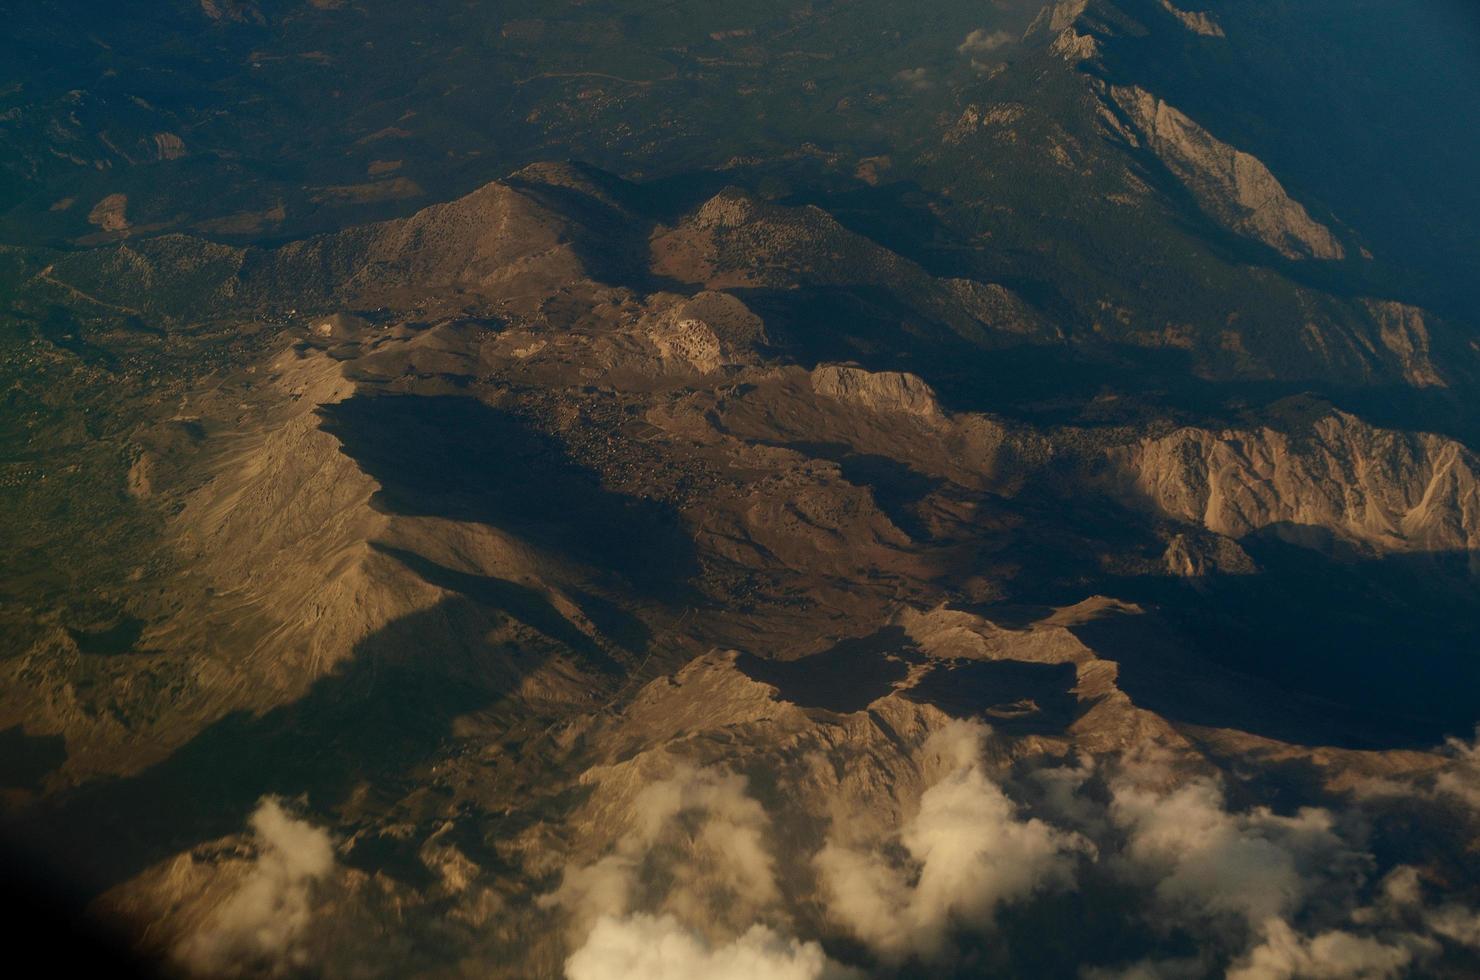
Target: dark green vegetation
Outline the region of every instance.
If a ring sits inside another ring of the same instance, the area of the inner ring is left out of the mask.
[[[56,242],[108,234],[85,219],[107,194],[128,194],[127,222],[148,232],[196,230],[235,240],[281,237],[394,214],[459,195],[536,160],[572,158],[649,180],[728,170],[753,180],[770,194],[807,193],[808,174],[846,181],[870,157],[886,183],[918,182],[917,211],[945,209],[954,235],[921,244],[938,263],[953,259],[1006,276],[1014,260],[1022,277],[1097,290],[1093,270],[1121,288],[1173,300],[1188,286],[1227,293],[1240,287],[1205,257],[1202,275],[1175,275],[1189,242],[1139,217],[1115,221],[1078,106],[1083,90],[1039,47],[1015,42],[1039,11],[1037,2],[900,4],[877,2],[704,4],[661,2],[559,4],[191,2],[97,4],[68,1],[17,5],[1,48],[0,121],[4,134],[0,207],[9,240]],[[1226,39],[1173,31],[1156,0],[1129,0],[1101,21],[1120,28],[1096,70],[1116,84],[1142,84],[1267,163],[1320,219],[1333,214],[1376,259],[1335,274],[1455,315],[1474,307],[1477,250],[1468,220],[1477,204],[1468,166],[1480,150],[1472,116],[1480,100],[1473,11],[1457,0],[1402,5],[1381,0],[1219,4]],[[968,103],[1014,103],[1029,111],[1020,140],[971,139],[941,153],[942,114],[954,119]],[[973,29],[1010,34],[992,47],[962,52],[956,48]],[[1071,151],[1072,177],[1044,152],[1054,135]],[[1051,240],[1053,269],[1034,256]],[[1218,302],[1212,292],[1187,304]]]

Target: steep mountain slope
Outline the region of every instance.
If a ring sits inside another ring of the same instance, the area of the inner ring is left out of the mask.
[[[457,948],[511,973],[552,972],[593,926],[576,870],[611,849],[656,861],[668,830],[617,830],[649,785],[728,786],[720,772],[753,773],[775,868],[796,869],[752,879],[750,904],[717,905],[728,871],[695,878],[696,906],[637,890],[626,909],[711,909],[717,936],[792,907],[787,927],[880,969],[971,938],[1000,902],[1052,901],[1056,887],[1033,885],[908,938],[886,938],[830,903],[830,877],[909,820],[944,771],[931,754],[962,717],[991,724],[996,780],[1081,753],[1107,761],[1154,744],[1205,767],[1270,746],[1317,766],[1330,786],[1449,766],[1442,756],[1300,748],[1300,743],[1384,747],[1427,744],[1465,717],[1458,702],[1423,720],[1375,650],[1346,668],[1359,683],[1304,684],[1273,662],[1234,656],[1182,615],[1193,595],[1211,617],[1239,617],[1242,579],[1279,588],[1296,570],[1258,534],[1271,528],[1319,563],[1473,548],[1475,481],[1469,450],[1448,438],[1386,431],[1318,403],[1251,410],[1256,424],[1046,427],[950,408],[919,375],[842,363],[787,363],[787,350],[858,351],[878,361],[904,344],[847,321],[809,339],[803,319],[774,316],[776,296],[887,288],[923,338],[986,358],[1025,343],[1061,351],[1067,340],[961,298],[986,290],[1035,325],[1053,322],[1007,292],[942,280],[826,217],[723,192],[671,224],[639,216],[631,188],[580,170],[547,167],[412,218],[270,251],[246,251],[191,281],[188,239],[136,264],[132,244],[51,263],[31,278],[28,303],[63,288],[118,307],[174,282],[170,330],[188,329],[189,293],[268,316],[262,352],[192,383],[127,433],[129,506],[161,512],[167,564],[119,591],[118,614],[141,624],[129,642],[103,653],[97,631],[58,622],[6,660],[6,718],[33,739],[64,738],[67,758],[27,789],[30,833],[70,844],[118,917],[155,921],[150,950],[195,969],[237,941],[214,925],[259,872],[230,839],[262,793],[303,794],[344,836],[330,871],[304,871],[331,931],[292,938],[294,954],[333,972],[362,968],[368,948],[349,937],[395,914],[426,930],[456,906]],[[599,283],[581,265],[610,239],[599,215],[623,214],[650,228],[648,283],[690,280],[689,294]],[[1087,903],[1119,888],[1083,856],[1113,846],[1088,830],[1043,832]],[[1004,947],[992,969],[1061,971],[1101,955],[1090,938],[1038,960]],[[1468,677],[1466,663],[1443,659],[1461,627],[1422,638],[1434,671]],[[130,835],[129,847],[77,848],[99,826]],[[1399,589],[1379,615],[1423,606]],[[792,768],[821,751],[843,768]],[[1041,806],[1024,783],[1010,809]],[[144,827],[161,798],[174,815]],[[1037,929],[1039,907],[1008,930]]]
[[[1163,512],[1235,538],[1270,525],[1318,528],[1382,551],[1476,551],[1475,457],[1468,449],[1450,440],[1376,430],[1347,415],[1336,412],[1293,436],[1273,430],[1216,433],[1187,429],[1115,453],[1114,466],[1128,477],[1125,494],[1142,496]]]

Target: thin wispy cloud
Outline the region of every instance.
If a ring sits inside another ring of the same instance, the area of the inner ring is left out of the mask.
[[[1012,43],[1015,38],[1010,33],[1001,30],[991,31],[984,28],[979,28],[971,31],[957,47],[957,52],[962,55],[975,56],[988,54],[996,51]]]

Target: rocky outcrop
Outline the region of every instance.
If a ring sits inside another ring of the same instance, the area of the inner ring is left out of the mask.
[[[1330,229],[1313,219],[1304,207],[1290,197],[1278,180],[1259,159],[1216,138],[1179,110],[1142,88],[1113,86],[1109,90],[1110,97],[1141,134],[1147,148],[1188,188],[1205,212],[1229,230],[1269,246],[1287,259],[1342,260],[1347,252]]]
[[[685,362],[702,373],[707,373],[720,369],[726,362],[723,349],[719,339],[709,325],[697,318],[670,315],[661,318],[648,330],[648,335],[664,359]]]
[[[767,338],[763,321],[739,299],[727,293],[705,291],[697,294],[681,303],[678,311],[681,317],[700,320],[712,330],[722,343],[733,349],[741,349],[765,342]]]
[[[1070,27],[1058,34],[1049,48],[1052,52],[1072,64],[1093,59],[1098,55],[1098,45],[1093,35],[1081,34]]]
[[[763,322],[739,300],[726,293],[702,292],[689,299],[679,299],[645,322],[645,333],[665,361],[685,364],[702,373],[709,373],[745,359],[755,344],[765,341]]]
[[[127,231],[130,226],[127,216],[128,197],[124,194],[114,193],[103,198],[92,208],[88,215],[88,221],[104,232],[122,233]]]
[[[811,372],[813,389],[819,394],[851,403],[875,412],[912,415],[927,419],[939,419],[941,415],[933,390],[916,375],[899,372],[869,372],[861,368],[839,365],[825,365]]]
[[[1084,26],[1082,19],[1089,8],[1089,0],[1059,0],[1045,6],[1025,32],[1025,38],[1033,37],[1048,38],[1049,51],[1072,64],[1093,59],[1099,55],[1099,44],[1093,32],[1081,33],[1075,28]]]
[[[1120,498],[1232,538],[1274,526],[1315,529],[1380,552],[1480,551],[1480,460],[1460,443],[1434,435],[1377,429],[1346,413],[1334,412],[1298,435],[1269,428],[1214,431],[1189,427],[1110,452],[1109,485]]]
[[[1087,9],[1089,0],[1058,0],[1044,6],[1025,34],[1030,36],[1043,30],[1056,35],[1072,27],[1074,23]]]
[[[1168,0],[1161,0],[1163,8],[1175,18],[1188,30],[1196,34],[1207,37],[1222,38],[1226,36],[1222,28],[1209,13],[1197,11],[1185,11],[1175,6]]]
[[[1024,119],[1028,110],[1024,104],[1017,102],[1005,102],[984,105],[970,104],[964,109],[953,126],[942,138],[944,143],[957,144],[978,131],[996,129],[1011,133],[1010,127]]]
[[[1380,341],[1398,360],[1405,380],[1415,387],[1447,387],[1446,382],[1433,361],[1430,332],[1423,309],[1395,301],[1367,299],[1361,302],[1378,327]]]
[[[1251,574],[1257,570],[1255,564],[1237,542],[1223,536],[1177,533],[1172,536],[1163,555],[1163,562],[1169,574],[1186,578],[1199,578],[1211,574]]]

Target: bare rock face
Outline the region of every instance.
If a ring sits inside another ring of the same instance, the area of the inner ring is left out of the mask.
[[[256,413],[236,409],[250,424],[172,450],[156,432],[130,477],[135,496],[158,496],[174,505],[166,534],[183,570],[176,606],[144,630],[140,643],[155,675],[171,678],[171,700],[164,710],[126,669],[80,691],[73,678],[79,665],[43,644],[24,658],[33,662],[26,681],[6,680],[18,691],[51,685],[63,694],[51,698],[42,717],[69,740],[68,773],[74,778],[102,771],[136,771],[171,750],[226,711],[246,707],[263,711],[301,692],[350,656],[357,642],[392,619],[435,604],[441,592],[407,573],[369,544],[387,533],[391,521],[368,503],[377,487],[319,426],[318,409],[341,401],[354,390],[333,359],[288,351],[266,366],[272,377],[257,388]],[[205,394],[186,407],[186,418],[156,428],[183,424],[204,431],[201,417],[236,406],[219,395]],[[122,707],[116,713],[95,711],[93,697],[109,698]],[[130,730],[130,750],[119,752],[120,726]]]
[[[725,366],[745,361],[754,345],[765,340],[763,322],[739,300],[729,294],[705,291],[689,299],[680,299],[646,322],[646,334],[664,360],[688,365],[702,374],[714,372]]]
[[[88,221],[106,233],[115,233],[127,231],[130,225],[126,215],[128,200],[127,195],[116,193],[107,196],[99,201],[89,212]]]
[[[763,321],[739,299],[727,293],[703,291],[681,303],[680,315],[701,321],[724,343],[734,348],[743,348],[767,341]]]
[[[322,317],[316,318],[309,327],[311,337],[321,341],[353,341],[359,339],[368,325],[364,319],[352,314],[335,313]]]
[[[1326,529],[1340,538],[1384,552],[1474,550],[1480,546],[1480,462],[1461,444],[1438,436],[1381,430],[1338,411],[1316,422],[1307,434],[1296,436],[1266,427],[1254,431],[1185,429],[1111,452],[1113,490],[1121,497],[1233,539],[1276,524]]]
[[[1378,325],[1381,343],[1399,360],[1405,379],[1415,387],[1447,387],[1446,383],[1433,361],[1430,348],[1431,340],[1423,309],[1399,302],[1367,299],[1362,303]]]
[[[269,630],[252,623],[237,640],[251,651],[244,666],[251,672],[260,664],[295,663],[293,671],[267,670],[257,676],[258,688],[293,688],[335,666],[364,635],[400,614],[435,601],[436,591],[422,586],[383,588],[372,568],[392,565],[367,544],[387,533],[389,518],[369,505],[378,485],[339,450],[339,443],[321,428],[319,410],[347,399],[354,390],[335,362],[324,356],[301,357],[290,351],[272,364],[275,384],[288,395],[290,408],[266,420],[260,429],[238,432],[208,465],[209,479],[186,497],[171,529],[179,549],[199,575],[221,590],[234,585],[245,602],[272,609],[279,624]],[[172,641],[208,650],[241,623],[214,624],[204,615],[198,623],[174,625],[183,634]],[[206,635],[186,639],[196,628]]]
[[[153,140],[156,156],[161,160],[170,160],[179,159],[187,155],[187,150],[182,140],[177,134],[170,132],[160,132],[153,135]]]
[[[1142,134],[1148,147],[1194,195],[1205,212],[1232,231],[1265,244],[1288,259],[1342,260],[1347,252],[1331,230],[1313,219],[1302,205],[1290,198],[1282,185],[1260,160],[1217,139],[1180,111],[1140,87],[1110,87],[1110,96]]]
[[[649,336],[663,358],[686,362],[702,373],[707,373],[717,370],[726,363],[721,342],[713,330],[703,320],[674,313],[660,318],[649,331]]]
[[[756,214],[756,203],[746,194],[734,191],[725,191],[706,202],[694,216],[694,224],[698,227],[708,229],[723,229],[740,227],[749,222]]]
[[[1188,30],[1196,34],[1207,37],[1222,38],[1226,36],[1222,28],[1209,13],[1198,11],[1186,11],[1177,7],[1168,0],[1162,0],[1162,6]]]
[[[1027,109],[1023,104],[1015,102],[1006,102],[981,105],[974,103],[968,105],[951,128],[942,138],[947,144],[956,144],[977,131],[998,130],[1011,134],[1010,127],[1019,122],[1027,115]]]
[[[1052,51],[1072,64],[1092,59],[1098,55],[1098,46],[1093,35],[1081,35],[1071,27],[1058,34],[1051,46]]]
[[[812,371],[812,385],[817,393],[864,407],[875,412],[913,415],[928,419],[941,418],[941,412],[932,389],[916,375],[899,372],[869,372],[860,368],[828,364]]]
[[[1025,36],[1052,37],[1048,47],[1052,53],[1072,64],[1093,59],[1100,53],[1098,43],[1093,34],[1081,34],[1076,28],[1089,6],[1089,0],[1059,0],[1045,6],[1027,30]]]
[[[1168,573],[1185,578],[1199,578],[1211,574],[1249,574],[1257,570],[1253,561],[1237,542],[1222,536],[1178,533],[1172,536],[1163,557]]]
[[[1083,15],[1088,6],[1088,0],[1057,0],[1059,1],[1045,6],[1027,33],[1046,28],[1051,33],[1057,34],[1071,27],[1078,18]]]

